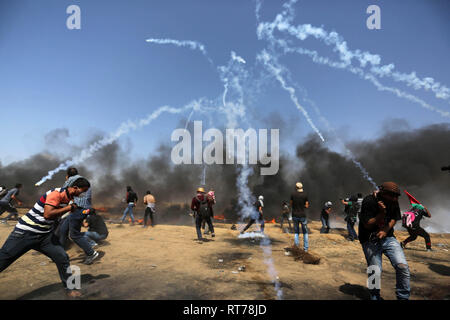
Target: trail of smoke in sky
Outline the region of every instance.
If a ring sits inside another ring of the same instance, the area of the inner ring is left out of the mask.
[[[197,50],[201,51],[203,55],[207,58],[210,63],[213,64],[212,60],[211,59],[207,54],[205,46],[199,42],[190,40],[187,40],[165,39],[150,38],[145,41],[149,43],[162,44],[169,44],[174,45],[180,47],[187,47],[191,49],[192,50]]]
[[[181,108],[175,108],[168,106],[162,106],[146,117],[137,121],[132,121],[130,120],[121,124],[117,130],[101,140],[97,141],[81,151],[79,155],[59,165],[56,169],[49,171],[47,176],[44,177],[34,185],[38,186],[53,177],[53,175],[60,171],[65,170],[71,166],[79,164],[90,157],[98,150],[112,143],[125,134],[126,134],[132,130],[136,130],[147,125],[164,113],[177,114],[184,112],[185,110],[192,109],[197,111],[201,110],[201,100],[199,101],[194,101],[187,105]]]
[[[365,51],[358,50],[353,51],[348,48],[347,43],[341,35],[334,31],[328,32],[322,28],[313,26],[310,24],[304,24],[296,26],[291,25],[294,13],[293,6],[299,0],[292,0],[284,4],[286,10],[276,16],[275,20],[271,23],[265,22],[258,24],[258,36],[262,37],[266,35],[273,38],[273,32],[275,28],[281,32],[286,32],[300,40],[305,40],[309,37],[313,37],[324,42],[327,46],[333,46],[333,51],[339,52],[339,57],[344,64],[348,66],[352,65],[352,60],[359,61],[360,67],[364,68],[370,65],[370,72],[380,77],[389,77],[398,82],[402,82],[416,90],[423,89],[427,91],[431,90],[435,94],[436,98],[447,100],[450,98],[450,89],[436,81],[431,77],[419,78],[414,71],[409,74],[402,73],[394,71],[395,67],[393,63],[386,65],[381,65],[381,56]]]
[[[296,106],[303,114],[309,124],[323,142],[325,141],[324,137],[315,125],[309,116],[306,110],[301,106],[295,93],[295,89],[292,87],[287,85],[285,80],[282,76],[283,70],[282,66],[278,65],[274,57],[269,54],[265,49],[257,56],[257,60],[261,61],[278,81],[279,81],[283,89],[287,91],[290,95],[291,99]]]
[[[325,57],[320,56],[317,51],[305,49],[300,47],[292,48],[286,46],[286,42],[282,41],[275,41],[275,43],[282,47],[285,53],[296,53],[310,57],[312,61],[318,64],[326,65],[335,68],[340,69],[344,69],[348,71],[361,77],[361,78],[370,82],[380,91],[386,91],[396,95],[400,98],[406,99],[414,103],[416,103],[427,109],[438,113],[444,117],[450,117],[450,111],[444,111],[431,105],[427,103],[421,99],[411,94],[405,92],[399,89],[382,85],[376,77],[371,74],[367,74],[363,69],[349,65],[343,62],[337,62]]]

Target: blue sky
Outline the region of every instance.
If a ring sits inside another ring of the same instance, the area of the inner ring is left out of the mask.
[[[68,128],[70,144],[82,145],[94,133],[107,133],[116,130],[123,121],[140,119],[163,105],[180,107],[199,97],[218,98],[224,90],[215,66],[227,65],[232,50],[247,61],[246,68],[256,75],[264,68],[256,62],[256,55],[267,46],[267,41],[256,39],[255,1],[251,0],[154,1],[52,0],[3,0],[0,5],[0,103],[2,130],[0,161],[4,164],[26,158],[49,147],[45,145],[45,135],[55,129]],[[443,85],[450,86],[450,63],[448,58],[450,50],[450,3],[445,0],[410,0],[406,1],[358,0],[353,1],[303,0],[295,5],[296,13],[294,25],[308,23],[340,34],[352,50],[358,49],[381,55],[383,64],[394,63],[398,71],[405,73],[416,72],[419,77],[432,77]],[[303,88],[328,120],[345,140],[373,139],[378,136],[385,120],[403,118],[414,128],[450,120],[390,93],[377,91],[373,85],[348,72],[313,63],[309,58],[298,55],[285,55],[279,60],[290,72],[293,81]],[[313,131],[277,82],[272,79],[267,82],[263,91],[256,94],[250,108],[255,126],[267,126],[265,120],[279,116],[286,127],[281,127],[282,137],[287,137],[282,146],[293,151],[296,143]],[[143,129],[130,133],[120,139],[121,143],[131,143],[131,156],[146,157],[161,143],[169,143],[172,130],[181,126],[188,113],[180,116],[164,115]],[[146,38],[168,38],[202,42],[215,65],[211,65],[199,51],[167,45],[148,44]],[[382,79],[383,83],[411,93],[439,109],[450,111],[450,103],[422,90],[414,90],[402,84]],[[66,8],[73,3],[81,7],[82,30],[67,30],[66,25]],[[366,7],[375,3],[381,7],[381,30],[368,30],[366,26]],[[281,10],[281,1],[265,1],[262,6],[260,18],[264,21],[272,21]],[[301,43],[302,47],[318,51],[324,56],[335,58],[337,54],[318,40],[309,39]],[[320,130],[326,131],[311,107],[300,100]],[[192,120],[201,119],[195,114]]]

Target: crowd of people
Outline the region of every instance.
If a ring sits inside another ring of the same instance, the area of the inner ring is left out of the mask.
[[[67,280],[70,275],[69,269],[69,258],[66,252],[69,238],[86,253],[85,264],[92,264],[100,255],[94,248],[108,237],[108,229],[102,216],[97,214],[96,209],[92,207],[92,197],[91,186],[88,180],[79,174],[77,168],[69,168],[63,186],[49,190],[39,198],[35,204],[26,214],[19,218],[15,204],[22,205],[22,201],[18,198],[22,184],[18,183],[11,190],[0,185],[0,216],[6,211],[10,214],[2,222],[15,218],[18,222],[0,250],[0,273],[16,260],[31,249],[35,250],[49,257],[56,265],[63,285],[70,297],[80,296],[79,290],[67,289]],[[423,217],[432,218],[429,210],[407,193],[412,205],[411,210],[401,214],[398,199],[401,194],[398,185],[393,182],[384,182],[377,190],[363,198],[361,193],[341,199],[348,233],[347,239],[351,241],[359,240],[368,266],[381,272],[383,254],[387,256],[396,272],[396,294],[398,299],[408,299],[410,295],[410,272],[403,250],[407,244],[415,240],[419,236],[423,237],[428,251],[432,250],[430,236],[419,224]],[[300,234],[302,234],[304,253],[309,251],[309,233],[308,226],[310,202],[301,182],[297,182],[288,202],[284,201],[281,206],[281,229],[284,233],[283,223],[288,222],[289,227],[287,232],[294,233],[294,245],[300,248]],[[204,235],[215,237],[213,221],[216,198],[214,190],[207,192],[200,186],[191,202],[192,215],[194,219],[198,242],[207,241]],[[260,224],[260,232],[264,235],[264,196],[260,195],[253,205],[253,209],[248,216],[249,222],[239,231],[242,235],[255,223]],[[155,226],[154,217],[156,210],[155,196],[148,190],[143,199],[145,210],[143,214],[143,227]],[[127,186],[125,199],[126,207],[120,221],[121,225],[129,214],[131,225],[135,223],[133,211],[137,204],[138,196],[131,186]],[[320,215],[322,226],[320,233],[330,233],[330,216],[333,212],[333,203],[327,200],[322,208]],[[394,236],[394,225],[400,220],[409,233],[409,237],[400,243]],[[379,288],[369,288],[371,299],[377,300],[381,298]],[[354,227],[359,220],[357,234]],[[86,232],[81,232],[82,227],[88,228]]]

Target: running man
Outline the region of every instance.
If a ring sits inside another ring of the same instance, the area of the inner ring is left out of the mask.
[[[18,183],[15,187],[6,192],[6,194],[1,198],[0,203],[0,215],[2,215],[5,211],[10,213],[9,214],[6,218],[4,218],[2,222],[4,223],[8,220],[14,216],[18,219],[18,211],[12,204],[14,200],[20,207],[22,205],[22,201],[17,198],[22,187],[22,184]]]
[[[431,214],[427,208],[421,204],[414,203],[409,211],[414,212],[415,218],[411,226],[406,228],[410,236],[406,239],[400,243],[403,249],[407,244],[417,239],[417,235],[418,236],[424,237],[427,251],[432,251],[431,246],[431,239],[429,234],[420,226],[420,222],[422,217],[426,217],[431,218]]]
[[[263,216],[263,212],[264,202],[263,204],[264,196],[260,195],[254,205],[255,210],[250,220],[243,230],[239,233],[243,234],[251,225],[253,225],[257,220],[259,224],[260,222],[261,233],[264,233],[264,228],[265,224]]]
[[[63,285],[68,296],[73,297],[81,296],[80,292],[76,290],[67,289],[67,281],[71,274],[68,269],[70,266],[69,257],[53,232],[55,221],[63,214],[69,212],[75,212],[77,208],[76,204],[67,205],[73,198],[87,191],[90,186],[89,182],[84,178],[80,178],[74,182],[72,186],[66,189],[62,188],[58,188],[47,191],[36,203],[34,206],[26,215],[22,216],[0,250],[0,273],[4,270],[28,251],[32,249],[42,253],[51,259],[56,265]]]

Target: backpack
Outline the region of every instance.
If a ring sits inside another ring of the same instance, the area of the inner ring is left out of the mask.
[[[210,217],[210,211],[208,205],[208,201],[206,196],[204,196],[204,200],[203,201],[201,200],[197,197],[196,198],[198,202],[197,214],[202,218],[205,219]]]

